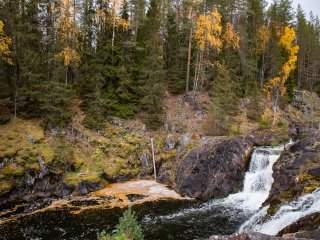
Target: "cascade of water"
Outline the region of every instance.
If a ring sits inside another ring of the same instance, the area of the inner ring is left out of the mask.
[[[223,199],[223,203],[226,204],[233,205],[234,207],[253,212],[257,211],[260,208],[262,204],[267,198],[273,182],[272,173],[272,167],[279,157],[281,153],[284,149],[284,145],[280,147],[260,147],[256,148],[252,156],[249,168],[246,173],[243,187],[243,191],[238,193],[229,195],[227,198]]]
[[[271,219],[264,223],[262,222],[266,215],[268,207],[265,207],[255,214],[246,222],[240,227],[240,232],[249,231],[254,231],[263,233],[271,235],[276,235],[280,231],[289,225],[304,217],[313,213],[320,212],[320,187],[312,193],[302,196],[296,200],[282,206],[278,210]]]
[[[147,221],[170,220],[193,215],[210,211],[213,209],[223,209],[223,212],[219,213],[223,216],[228,216],[231,218],[235,217],[239,214],[247,215],[249,216],[256,212],[267,198],[273,182],[272,173],[272,167],[279,157],[285,146],[280,146],[276,147],[258,147],[255,149],[251,158],[249,169],[246,173],[242,192],[230,195],[226,198],[213,200],[205,203],[198,207],[184,209],[176,213],[157,217],[152,219],[148,216],[145,217],[143,221]]]

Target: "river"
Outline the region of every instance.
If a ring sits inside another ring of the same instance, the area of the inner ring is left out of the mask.
[[[146,239],[179,239],[183,240],[200,239],[205,239],[212,235],[231,234],[241,230],[253,230],[275,234],[288,224],[283,222],[296,221],[301,217],[316,211],[320,211],[320,189],[309,196],[305,196],[293,203],[282,207],[268,223],[262,224],[261,221],[265,215],[267,207],[260,209],[262,204],[267,198],[273,182],[272,173],[272,167],[283,151],[283,147],[257,147],[251,158],[250,165],[246,173],[242,191],[230,195],[226,198],[203,202],[177,199],[146,202],[133,206],[144,233]],[[83,211],[71,212],[67,205],[66,206],[53,211],[40,211],[33,214],[0,223],[0,239],[10,240],[15,239],[72,239],[76,240],[85,239],[96,239],[97,234],[103,230],[110,232],[114,231],[116,224],[124,209],[119,207],[107,208],[89,208]],[[281,228],[273,229],[282,222]],[[267,228],[274,228],[268,232]],[[298,211],[298,214],[291,214]],[[86,204],[91,205],[90,201]]]

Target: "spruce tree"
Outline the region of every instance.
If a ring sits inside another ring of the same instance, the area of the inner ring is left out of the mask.
[[[146,17],[145,25],[141,28],[139,37],[138,35],[139,44],[142,48],[141,77],[142,89],[144,97],[142,100],[142,117],[147,126],[151,129],[157,129],[164,123],[163,110],[163,98],[164,90],[163,85],[164,75],[162,53],[162,43],[160,37],[160,28],[161,24],[160,15],[160,6],[157,0],[152,0]]]
[[[213,89],[211,98],[212,100],[209,112],[209,126],[207,126],[207,130],[210,134],[219,135],[226,135],[235,134],[237,131],[237,126],[234,120],[234,118],[237,113],[237,104],[234,90],[234,86],[232,81],[228,70],[224,64],[219,66],[216,77],[214,81]]]

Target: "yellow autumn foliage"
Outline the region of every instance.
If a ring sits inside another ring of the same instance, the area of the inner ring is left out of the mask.
[[[280,92],[280,93],[282,97],[286,93],[286,89],[285,84],[291,72],[295,70],[296,66],[297,58],[297,54],[299,49],[298,45],[296,45],[294,41],[296,36],[294,28],[286,27],[283,34],[280,38],[280,42],[279,43],[282,48],[288,53],[288,58],[287,62],[285,62],[281,69],[280,76],[275,77],[271,79],[265,84],[264,88],[264,92],[265,92],[268,99],[269,101],[270,99],[272,90],[275,90]]]
[[[73,66],[77,66],[80,62],[80,57],[77,52],[73,49],[69,47],[65,47],[57,56],[62,59],[65,67],[67,67],[71,65]]]
[[[218,12],[217,8],[214,8],[210,14],[208,15],[201,14],[198,18],[196,22],[196,25],[195,38],[201,51],[204,51],[207,46],[209,46],[213,48],[219,53],[221,49],[223,44],[221,37],[222,31],[221,19],[222,17],[220,13]]]
[[[267,26],[264,25],[258,29],[257,36],[257,53],[259,54],[263,54],[265,51],[268,43],[269,43],[271,36],[270,32]]]
[[[240,36],[239,33],[234,32],[233,29],[232,25],[229,21],[226,25],[225,35],[224,38],[227,49],[228,48],[232,47],[234,49],[238,49],[239,47]]]
[[[77,49],[81,48],[81,44],[78,40],[81,33],[79,29],[74,21],[74,19],[71,15],[71,0],[61,0],[60,16],[58,20],[57,31],[60,43],[63,45],[63,49],[55,56],[62,59],[65,67],[71,66],[77,66],[80,61],[80,57],[76,50]]]
[[[6,36],[3,29],[4,27],[4,25],[2,21],[0,19],[0,60],[2,60],[11,65],[13,65],[13,62],[11,58],[10,57],[11,53],[9,49],[9,45],[10,46],[12,41],[11,38]]]
[[[127,30],[129,28],[129,24],[127,20],[126,22],[126,20],[121,18],[122,19],[117,19],[116,21],[116,25],[117,27],[121,27],[125,30]]]

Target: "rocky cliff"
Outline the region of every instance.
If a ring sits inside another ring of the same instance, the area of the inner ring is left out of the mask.
[[[316,188],[320,187],[320,131],[318,131],[297,142],[281,155],[280,159],[276,162],[273,168],[274,172],[273,174],[274,182],[271,189],[269,197],[265,203],[265,204],[270,204],[269,214],[273,214],[281,204],[291,201],[295,198],[304,194],[313,192]]]
[[[205,137],[199,142],[198,146],[193,149],[186,155],[177,168],[177,174],[175,182],[175,189],[182,194],[188,196],[202,199],[217,198],[224,197],[231,193],[238,192],[242,185],[245,171],[253,145],[251,138],[238,136],[230,138],[226,137]]]

